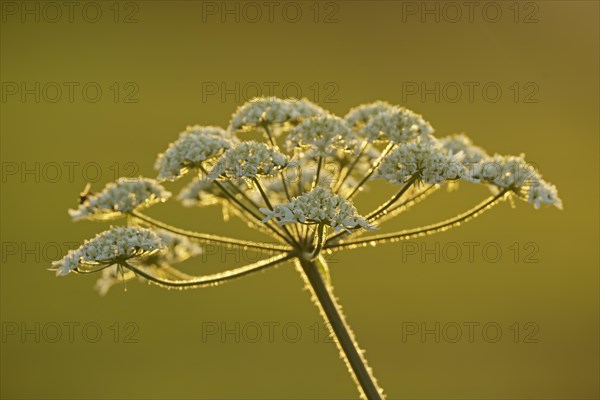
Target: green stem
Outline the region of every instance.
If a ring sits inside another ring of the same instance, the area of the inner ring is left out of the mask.
[[[299,261],[304,278],[311,290],[315,302],[321,313],[329,324],[328,325],[335,336],[337,345],[340,350],[340,354],[347,366],[358,388],[362,398],[370,400],[381,400],[383,397],[383,390],[379,387],[355,338],[332,292],[332,288],[324,280],[320,272],[315,260],[309,260],[300,258]]]
[[[316,235],[316,245],[312,254],[312,259],[315,259],[319,254],[322,248],[323,244],[325,240],[325,226],[323,223],[319,223],[317,228]]]
[[[275,139],[270,130],[268,124],[263,124],[261,125],[264,130],[271,145],[276,149],[278,149]]]
[[[311,189],[313,189],[317,187],[319,180],[321,172],[323,165],[323,157],[321,156],[318,158],[317,167],[314,180],[312,184]]]

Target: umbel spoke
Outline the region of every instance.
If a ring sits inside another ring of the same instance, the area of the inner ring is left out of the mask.
[[[251,241],[247,241],[214,235],[208,234],[204,234],[177,228],[152,218],[146,215],[136,211],[131,213],[132,217],[136,218],[148,224],[166,231],[205,243],[209,243],[229,245],[262,250],[267,250],[277,252],[289,252],[292,248],[274,244],[262,243]]]
[[[166,288],[192,289],[218,285],[228,281],[248,275],[282,263],[295,257],[295,254],[284,254],[241,267],[214,274],[196,277],[192,279],[175,280],[159,278],[152,275],[135,266],[130,263],[124,262],[123,266],[131,271],[153,283]]]
[[[478,216],[485,211],[491,209],[494,205],[498,204],[507,193],[507,191],[502,191],[496,195],[489,198],[470,210],[457,216],[441,222],[418,228],[385,234],[371,236],[366,238],[346,241],[342,240],[337,243],[333,243],[325,244],[324,248],[334,250],[346,248],[349,249],[368,245],[374,245],[382,243],[391,242],[418,237],[444,231],[460,225]]]
[[[394,205],[394,202],[391,203],[385,213],[379,213],[368,219],[369,222],[374,222],[379,221],[379,225],[396,216],[421,201],[435,191],[440,185],[430,185],[398,204]],[[364,230],[359,230],[351,233],[343,231],[330,237],[327,241],[329,244],[337,242],[343,238],[351,235],[355,238],[369,231]],[[383,208],[385,204],[380,207]]]

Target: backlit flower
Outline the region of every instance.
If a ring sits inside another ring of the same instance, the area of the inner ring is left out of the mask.
[[[350,232],[353,229],[362,228],[371,230],[375,227],[370,225],[367,220],[360,216],[352,203],[339,195],[334,195],[329,189],[319,186],[310,192],[294,198],[288,203],[275,206],[273,211],[262,207],[260,211],[266,215],[265,222],[271,219],[275,218],[280,226],[286,223],[317,224],[324,224],[333,227],[337,233],[342,230]]]
[[[312,156],[321,157],[329,156],[334,154],[339,150],[345,151],[352,149],[356,142],[356,136],[343,119],[332,115],[323,115],[306,119],[294,128],[287,137],[287,145],[290,150],[295,147],[308,148]]]
[[[193,126],[187,128],[174,143],[171,143],[166,151],[158,156],[155,164],[155,168],[158,172],[158,179],[174,181],[187,172],[192,169],[199,168],[204,161],[209,160],[221,154],[224,150],[228,149],[238,142],[236,138],[221,128],[209,126],[207,127]]]
[[[75,221],[84,219],[97,220],[102,220],[118,218],[125,214],[137,209],[145,208],[157,203],[166,201],[172,194],[166,191],[161,185],[154,180],[140,177],[141,178],[121,178],[115,182],[107,184],[99,193],[87,195],[77,209],[72,209],[68,210],[69,214]]]
[[[539,208],[541,203],[545,203],[553,205],[562,210],[562,202],[558,195],[556,187],[543,179],[541,175],[533,166],[526,162],[523,155],[519,156],[503,156],[497,154],[465,169],[464,175],[464,179],[474,182],[481,182],[490,184],[501,190],[509,190],[514,192],[521,198],[533,204],[536,209]]]
[[[317,115],[324,112],[322,108],[311,102],[305,99],[300,100],[288,99],[282,99],[271,97],[260,97],[252,99],[243,105],[239,107],[233,115],[228,130],[233,131],[267,125],[276,124],[282,124],[288,122],[292,122]]]
[[[347,122],[350,127],[362,127],[367,123],[376,115],[383,112],[389,111],[395,107],[390,104],[383,101],[374,101],[376,102],[361,105],[356,107],[352,108],[344,118]]]
[[[235,147],[228,150],[219,158],[210,174],[211,179],[215,179],[219,177],[242,178],[254,178],[258,176],[266,176],[275,175],[291,164],[289,157],[266,144],[253,141],[247,141],[241,143]]]
[[[430,124],[424,120],[422,116],[402,107],[393,107],[392,109],[375,114],[359,132],[370,142],[375,142],[384,140],[388,140],[396,144],[405,143],[420,136],[425,138],[434,131]]]
[[[468,164],[477,163],[489,157],[485,150],[480,147],[474,145],[470,138],[469,138],[464,134],[456,134],[440,138],[439,141],[444,148],[452,154],[463,153],[463,163]]]
[[[450,154],[444,151],[441,145],[437,140],[431,138],[426,140],[418,140],[403,144],[398,147],[389,154],[385,158],[375,173],[374,177],[385,179],[396,184],[402,184],[413,177],[422,182],[430,184],[440,183],[446,180],[456,179],[460,176],[462,168],[462,153],[454,154]]]
[[[59,260],[52,263],[53,268],[57,270],[57,275],[65,275],[81,266],[87,267],[94,266],[110,265],[141,257],[147,256],[163,248],[164,245],[160,237],[154,232],[148,229],[133,227],[114,227],[97,235],[91,239],[86,241],[83,245],[76,249],[69,251],[66,256]]]

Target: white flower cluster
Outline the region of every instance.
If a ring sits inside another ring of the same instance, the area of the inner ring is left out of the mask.
[[[286,204],[275,205],[273,212],[265,207],[259,210],[266,215],[264,222],[274,218],[278,220],[279,226],[288,223],[315,224],[323,223],[334,228],[336,233],[342,230],[350,232],[353,229],[362,228],[371,230],[375,227],[370,225],[367,220],[360,216],[352,203],[339,195],[334,195],[329,189],[319,186],[308,193],[294,198]]]
[[[418,137],[426,137],[433,133],[433,128],[422,116],[402,107],[394,107],[388,111],[380,112],[373,116],[359,132],[370,142],[375,142],[389,139],[392,143],[399,144],[405,143]]]
[[[164,248],[162,251],[154,252],[147,256],[142,258],[129,261],[138,268],[156,276],[164,276],[163,269],[184,261],[190,258],[201,254],[202,250],[200,246],[185,237],[173,234],[164,230],[155,230],[156,234],[161,238]],[[101,276],[97,281],[95,287],[101,295],[105,295],[111,287],[118,283],[135,277],[136,275],[131,271],[121,268],[117,264],[101,270]],[[145,279],[140,277],[141,281]]]
[[[211,179],[215,179],[219,177],[242,178],[254,178],[260,175],[265,176],[275,175],[288,166],[293,165],[287,156],[266,144],[253,141],[246,141],[228,150],[219,158],[210,174]]]
[[[464,171],[464,178],[472,182],[478,183],[483,181],[504,189],[518,189],[527,184],[536,174],[535,169],[524,160],[523,156],[504,156],[496,154],[483,160],[479,163],[471,166]]]
[[[478,163],[490,156],[481,147],[475,146],[470,138],[463,134],[456,134],[448,136],[439,139],[439,141],[446,150],[452,154],[456,154],[462,152],[464,156],[463,159],[463,163],[468,164]]]
[[[483,160],[479,163],[465,169],[464,174],[464,178],[472,182],[482,182],[494,185],[498,188],[511,190],[530,203],[534,204],[535,208],[539,208],[541,203],[545,203],[553,205],[562,210],[562,202],[558,196],[557,190],[555,186],[545,181],[534,167],[526,162],[523,156],[503,156],[498,154]]]
[[[351,127],[361,127],[368,123],[372,117],[380,113],[392,110],[395,107],[386,102],[382,101],[374,101],[376,102],[361,105],[353,108],[348,112],[344,118]]]
[[[534,205],[535,209],[539,209],[542,203],[553,205],[559,209],[563,209],[562,200],[558,196],[558,192],[556,186],[547,182],[538,176],[537,179],[533,180],[526,193],[526,198],[525,200]]]
[[[125,261],[129,259],[146,256],[164,247],[161,238],[154,232],[148,229],[133,227],[114,227],[97,235],[75,250],[70,250],[65,257],[52,263],[53,267],[57,270],[57,275],[66,275],[71,271],[76,269],[81,265],[109,265]]]
[[[233,132],[245,128],[252,128],[257,126],[275,124],[282,124],[288,122],[293,122],[305,118],[311,117],[325,112],[322,108],[311,102],[305,99],[297,100],[287,100],[271,97],[259,97],[251,100],[238,108],[233,115],[228,129]]]
[[[169,145],[168,149],[163,153],[159,155],[154,167],[158,172],[158,179],[174,181],[191,169],[200,167],[201,163],[217,156],[239,141],[222,128],[210,126],[205,127],[195,126],[191,126],[181,133],[179,139]]]
[[[100,193],[88,195],[82,202],[77,209],[71,209],[67,211],[74,221],[85,219],[96,220],[104,220],[117,218],[136,209],[144,208],[157,203],[165,201],[172,195],[153,179],[141,178],[120,178],[115,182],[107,184]]]
[[[436,184],[448,180],[456,179],[461,176],[463,167],[462,161],[462,153],[454,154],[450,154],[444,151],[440,143],[432,137],[425,139],[420,139],[403,144],[387,155],[374,175],[375,178],[382,178],[396,184],[403,184],[413,176],[419,181],[430,184]]]
[[[351,130],[346,121],[336,116],[328,114],[309,118],[304,120],[291,131],[287,138],[287,146],[290,150],[295,147],[308,148],[311,156],[318,157],[326,157],[336,154],[338,150],[345,151],[351,150],[355,146],[357,137],[355,133]]]

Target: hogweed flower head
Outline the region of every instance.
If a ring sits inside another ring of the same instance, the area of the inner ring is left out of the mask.
[[[101,192],[94,194],[86,194],[78,208],[67,210],[74,221],[85,219],[94,220],[105,220],[118,218],[135,210],[145,208],[157,203],[165,201],[170,198],[171,193],[167,191],[158,183],[152,179],[140,177],[141,178],[120,178],[116,182],[107,184]]]
[[[336,154],[338,150],[345,151],[349,151],[355,146],[357,138],[355,133],[351,130],[345,120],[333,115],[321,115],[304,120],[291,131],[287,138],[287,146],[290,150],[296,147],[307,148],[312,156],[317,157],[326,157]]]
[[[286,100],[273,97],[260,97],[252,99],[237,109],[233,115],[228,130],[233,132],[238,130],[251,129],[261,126],[276,124],[292,123],[301,119],[311,117],[324,112],[322,108],[311,102],[305,99],[300,100],[284,99]]]
[[[205,127],[193,126],[187,128],[174,143],[170,144],[167,150],[158,156],[155,164],[155,168],[158,172],[158,179],[174,181],[192,169],[198,168],[206,161],[216,157],[221,154],[225,150],[233,146],[239,140],[221,128],[211,126]]]
[[[426,137],[432,134],[434,131],[431,125],[422,116],[402,107],[394,107],[386,111],[380,112],[373,116],[359,132],[363,136],[370,142],[384,141],[388,140],[396,144],[400,144],[405,143],[418,137]]]
[[[525,160],[523,155],[519,156],[505,156],[496,154],[496,155],[484,159],[478,163],[466,168],[463,173],[465,179],[474,182],[480,182],[489,184],[501,190],[509,190],[515,193],[521,198],[533,204],[536,209],[540,207],[541,203],[545,203],[556,206],[557,208],[562,209],[562,202],[558,196],[557,190],[555,186],[545,181],[537,170]]]
[[[456,134],[440,138],[439,141],[445,150],[446,150],[452,154],[456,154],[462,152],[463,156],[463,164],[469,164],[478,163],[483,160],[489,158],[489,156],[484,149],[473,144],[472,140],[464,134]]]
[[[536,210],[540,208],[542,203],[553,205],[559,209],[563,209],[562,200],[559,198],[556,186],[545,181],[538,173],[532,181],[527,190],[524,199],[535,206]]]
[[[282,204],[275,206],[273,210],[262,208],[259,210],[266,215],[265,222],[271,219],[277,219],[278,224],[294,223],[307,224],[324,224],[333,228],[338,232],[342,230],[349,232],[354,229],[362,228],[370,230],[375,229],[366,219],[359,215],[356,209],[352,203],[341,196],[333,194],[329,189],[318,186],[311,191],[303,195],[294,198],[286,204]]]
[[[135,258],[147,256],[165,247],[161,238],[154,232],[147,229],[129,226],[131,227],[114,227],[97,235],[93,238],[87,241],[77,249],[71,250],[60,260],[53,262],[53,266],[57,271],[57,275],[65,275],[81,266],[86,267],[98,265],[107,265],[117,264]]]
[[[146,256],[137,259],[133,259],[128,262],[136,265],[136,267],[159,276],[167,277],[172,270],[171,266],[203,253],[199,245],[180,235],[176,235],[164,230],[156,230],[155,232],[160,238],[164,247],[161,251],[153,252]],[[101,276],[96,282],[95,287],[101,295],[105,295],[112,286],[135,277],[135,273],[125,269],[118,265],[113,265],[101,270]]]
[[[388,155],[385,158],[373,178],[382,178],[394,184],[403,184],[413,177],[418,181],[429,184],[438,184],[448,180],[452,180],[457,179],[461,174],[462,166],[462,153],[454,154],[444,152],[441,144],[434,138],[413,141],[400,145]]]
[[[383,112],[392,110],[394,106],[387,102],[381,101],[375,101],[375,102],[358,106],[353,108],[348,112],[344,118],[350,127],[362,127],[366,124],[375,116]]]
[[[253,141],[246,141],[226,151],[218,160],[210,173],[210,178],[215,179],[220,178],[234,178],[251,179],[260,176],[268,176],[275,175],[285,168],[295,164],[290,161],[289,157],[272,147],[266,144]]]

